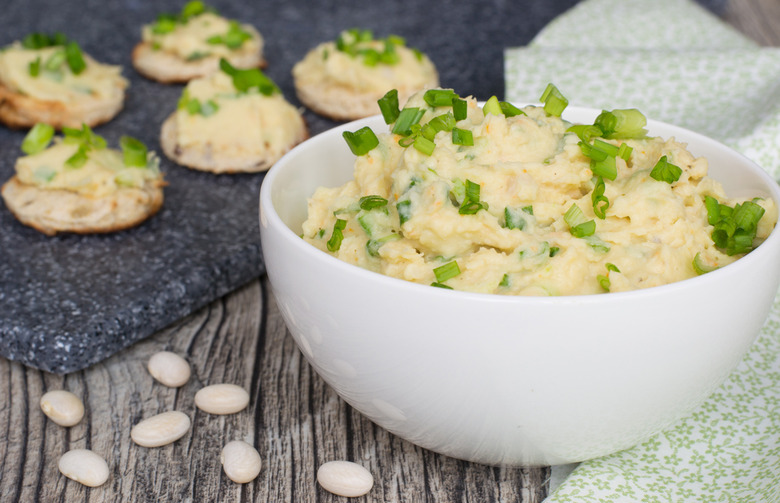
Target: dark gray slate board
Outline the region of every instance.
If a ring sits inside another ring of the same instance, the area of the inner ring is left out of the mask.
[[[169,183],[162,212],[137,228],[110,235],[47,237],[22,225],[0,203],[0,355],[46,371],[65,373],[80,370],[147,336],[264,273],[257,217],[259,188],[264,175],[214,175],[187,170],[164,159],[161,166]],[[491,1],[480,2],[403,0],[379,2],[347,0],[316,1],[298,0],[216,0],[208,3],[227,16],[254,24],[266,38],[267,74],[279,84],[289,101],[299,105],[293,91],[290,69],[312,47],[351,27],[371,28],[378,35],[397,34],[428,54],[440,70],[442,85],[483,99],[503,93],[503,47],[524,45],[554,17],[575,4],[577,0]],[[138,39],[141,24],[152,21],[159,12],[176,12],[184,2],[127,0],[115,1],[12,0],[4,3],[0,15],[0,45],[6,45],[32,31],[62,32],[78,41],[84,50],[103,62],[121,65],[131,83],[124,111],[115,120],[96,129],[114,147],[122,133],[137,137],[159,153],[158,132],[164,118],[174,110],[182,86],[165,86],[141,78],[131,67],[130,51]],[[24,133],[0,127],[0,184],[11,177]],[[304,113],[313,135],[336,124],[308,112]],[[709,0],[711,7],[721,4],[723,0]]]

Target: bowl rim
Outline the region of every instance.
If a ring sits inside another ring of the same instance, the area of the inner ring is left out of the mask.
[[[313,147],[336,136],[341,139],[343,131],[351,130],[382,119],[380,114],[338,125],[319,133],[294,147],[278,160],[265,175],[260,188],[259,207],[261,216],[260,229],[265,226],[279,228],[280,236],[303,253],[310,260],[324,260],[324,265],[343,274],[355,275],[360,281],[376,282],[377,286],[415,293],[458,299],[462,301],[537,305],[560,304],[564,305],[602,303],[607,299],[623,302],[638,297],[649,297],[664,296],[698,286],[705,288],[708,283],[718,284],[725,274],[738,275],[771,252],[771,248],[780,247],[780,222],[776,223],[767,239],[745,256],[727,265],[705,274],[666,284],[640,289],[621,292],[606,292],[602,294],[587,294],[548,296],[523,296],[441,289],[389,276],[345,262],[307,243],[283,222],[273,205],[272,194],[276,178],[299,152]],[[681,133],[681,138],[673,137],[686,144],[689,139],[716,144],[717,148],[726,150],[738,156],[753,173],[764,182],[776,206],[780,209],[780,185],[759,165],[744,155],[719,141],[683,127],[648,118],[647,127],[649,132],[658,127],[671,128]],[[579,106],[568,106],[564,112],[564,121],[567,110],[596,116],[602,109]],[[528,105],[542,106],[538,103],[514,103],[521,108]],[[265,240],[261,240],[262,247]]]

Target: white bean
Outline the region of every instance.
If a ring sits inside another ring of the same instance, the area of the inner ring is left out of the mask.
[[[67,427],[72,426],[80,422],[84,415],[85,410],[82,401],[74,394],[68,391],[62,390],[55,390],[45,393],[40,400],[40,407],[45,415],[58,425]]]
[[[131,439],[137,444],[143,447],[157,447],[169,444],[177,440],[185,435],[189,429],[191,424],[190,418],[184,413],[177,411],[168,411],[148,418],[141,421],[134,426],[131,431]]]
[[[240,484],[247,483],[255,479],[260,473],[262,464],[260,455],[256,449],[251,445],[243,441],[236,440],[230,442],[224,446],[221,452],[220,459],[226,474],[232,481]]]
[[[86,486],[95,487],[102,485],[108,480],[109,474],[109,470],[107,462],[99,455],[87,449],[76,449],[67,452],[60,457],[58,463],[58,467],[61,473],[67,477]]]
[[[147,368],[152,377],[165,386],[174,387],[179,387],[184,385],[189,379],[191,375],[191,371],[189,363],[182,357],[174,353],[166,351],[162,351],[152,355],[148,363]]]
[[[324,489],[336,495],[348,497],[357,497],[367,494],[373,486],[374,482],[372,474],[365,468],[355,463],[347,461],[330,461],[320,466],[317,473],[317,480]]]
[[[249,400],[249,396],[248,392],[239,386],[232,384],[215,384],[200,389],[195,395],[194,399],[196,406],[207,413],[216,414],[232,414],[240,411],[247,407]]]

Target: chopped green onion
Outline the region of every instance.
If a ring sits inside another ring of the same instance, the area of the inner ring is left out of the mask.
[[[203,1],[199,0],[191,0],[182,8],[180,16],[183,22],[187,21],[191,18],[202,14],[210,10]]]
[[[619,147],[612,144],[604,141],[600,139],[596,138],[593,143],[594,148],[606,153],[609,156],[616,157],[619,152]]]
[[[498,285],[498,287],[508,287],[512,284],[511,283],[510,277],[508,273],[505,273],[502,278]]]
[[[428,139],[423,136],[417,136],[413,143],[414,148],[424,154],[430,156],[433,152],[435,148],[435,143]]]
[[[433,270],[436,278],[437,283],[443,283],[448,280],[459,275],[461,272],[458,265],[456,261],[452,261]]]
[[[396,208],[399,216],[400,225],[402,225],[406,222],[411,218],[411,200],[405,200],[396,204]]]
[[[528,115],[520,109],[510,103],[504,101],[500,101],[499,105],[503,114],[507,117],[512,117],[518,115]]]
[[[603,178],[599,175],[591,196],[593,210],[595,215],[602,220],[606,218],[606,211],[610,205],[609,199],[604,195],[606,187]]]
[[[466,101],[462,99],[458,98],[454,98],[452,101],[453,114],[456,121],[463,120],[467,118],[467,112],[468,106]]]
[[[619,147],[617,156],[621,158],[625,161],[627,161],[630,159],[633,149],[625,143],[621,143],[620,147]]]
[[[341,219],[337,219],[334,225],[331,237],[326,244],[327,248],[331,252],[335,252],[339,250],[343,239],[343,231],[346,227],[346,220]]]
[[[596,161],[603,161],[608,157],[608,153],[598,148],[594,144],[590,144],[583,141],[580,141],[578,144],[584,156]]]
[[[509,207],[505,207],[504,214],[504,227],[510,229],[514,229],[523,230],[526,224],[526,219],[522,216],[523,210],[521,209],[513,208]]]
[[[41,59],[39,55],[35,60],[30,62],[28,67],[29,73],[32,77],[37,77],[40,73]]]
[[[547,114],[554,116],[560,116],[568,105],[568,101],[557,88],[552,83],[548,83],[547,87],[540,98],[540,102],[544,103],[544,109]]]
[[[87,151],[87,147],[84,145],[80,145],[75,153],[65,161],[65,165],[70,168],[75,169],[81,168],[88,160]]]
[[[40,152],[47,148],[51,141],[54,135],[54,129],[51,125],[44,123],[38,123],[29,130],[22,143],[21,148],[24,153],[30,155]]]
[[[567,211],[564,215],[564,221],[566,222],[570,229],[571,234],[576,237],[581,238],[593,235],[595,233],[596,225],[594,220],[586,220],[583,211],[574,203]]]
[[[366,126],[354,132],[344,131],[343,136],[353,154],[357,156],[361,156],[366,154],[378,145],[379,141],[374,132],[367,126]]]
[[[560,247],[555,246],[551,246],[553,247],[550,247],[549,254],[550,257],[554,257],[560,251]]]
[[[692,262],[693,269],[698,275],[702,275],[713,271],[719,268],[719,266],[706,263],[700,252],[697,252]]]
[[[459,209],[459,214],[464,215],[472,215],[483,209],[487,210],[488,206],[487,203],[480,201],[480,185],[467,179],[465,183],[464,199]]]
[[[82,52],[79,46],[76,42],[70,41],[65,47],[65,55],[68,66],[74,75],[78,75],[86,69],[86,63],[83,57]]]
[[[534,215],[533,206],[531,205],[529,205],[522,208],[523,211],[530,215]]]
[[[360,198],[358,202],[360,209],[364,210],[369,211],[376,208],[381,208],[387,206],[388,200],[380,196],[376,195],[369,195]]]
[[[611,180],[615,180],[617,176],[616,158],[608,155],[604,160],[591,160],[590,167],[594,175]]]
[[[599,127],[594,125],[575,125],[568,128],[565,132],[572,132],[576,134],[584,144],[589,144],[592,138],[602,136],[603,133]]]
[[[82,128],[80,129],[64,127],[62,129],[64,136],[64,143],[79,144],[88,148],[101,149],[106,148],[106,140],[102,137],[94,133],[88,125],[82,123]]]
[[[618,267],[614,264],[610,263],[606,263],[605,266],[608,271],[611,271],[620,273],[620,271]]]
[[[386,124],[390,124],[396,121],[400,113],[399,104],[398,93],[397,89],[392,89],[385,94],[378,102],[382,115]]]
[[[457,128],[452,128],[452,143],[457,145],[470,146],[474,145],[473,135],[471,131],[463,129]]]
[[[168,33],[172,32],[176,29],[177,23],[177,17],[170,14],[160,14],[157,18],[155,23],[152,25],[151,29],[154,34],[160,35],[164,35]]]
[[[606,275],[599,275],[601,274],[597,275],[597,280],[604,291],[609,292],[611,287],[611,283],[609,277]]]
[[[454,99],[460,98],[453,90],[447,89],[429,89],[424,93],[423,98],[427,104],[433,107],[450,106],[452,105]]]
[[[411,133],[411,129],[412,125],[418,124],[423,116],[425,111],[416,107],[410,107],[401,110],[392,130],[392,133],[407,136]]]
[[[366,244],[367,253],[371,256],[375,257],[379,256],[378,250],[382,246],[388,242],[398,240],[402,237],[398,234],[390,234],[378,239],[369,239]]]
[[[144,143],[139,140],[129,136],[122,136],[120,139],[120,145],[123,155],[123,161],[126,166],[137,167],[146,167],[148,162],[147,157],[147,148]]]
[[[437,287],[439,288],[453,290],[453,288],[447,285],[437,282],[432,282],[430,286]]]
[[[713,197],[707,195],[704,200],[705,204],[708,214],[708,223],[711,225],[715,225],[721,220],[720,209],[720,203]]]
[[[66,54],[64,50],[57,50],[51,54],[44,64],[45,69],[53,72],[58,70],[66,60]]]
[[[585,236],[584,239],[593,250],[598,252],[605,253],[609,252],[610,248],[611,248],[609,244],[597,236],[595,235]]]
[[[642,138],[646,136],[647,132],[645,128],[647,121],[645,116],[639,111],[635,109],[617,109],[610,111],[603,111],[595,120],[594,125],[598,126],[603,132],[603,137],[609,139],[619,139]]]
[[[658,181],[663,181],[670,184],[677,181],[682,173],[682,169],[674,164],[668,162],[666,156],[662,156],[651,171],[650,173],[650,177]]]
[[[486,115],[490,114],[495,115],[502,115],[502,110],[498,99],[495,95],[489,98],[483,107],[483,113]]]
[[[255,87],[262,95],[270,96],[280,91],[277,85],[258,68],[244,69],[238,69],[232,66],[225,58],[220,59],[220,69],[225,73],[232,77],[234,87],[240,92],[247,92]]]
[[[218,111],[219,107],[217,103],[210,99],[200,105],[200,114],[205,117],[209,117]]]

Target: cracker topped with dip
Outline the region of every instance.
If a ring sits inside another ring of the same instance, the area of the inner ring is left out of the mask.
[[[219,71],[208,76],[190,81],[183,91],[176,110],[164,121],[161,131],[161,144],[165,155],[175,162],[190,168],[217,173],[256,172],[265,171],[290,149],[308,137],[308,129],[298,109],[286,101],[277,85],[259,69],[238,69],[222,59]]]
[[[29,128],[38,123],[46,123],[58,129],[65,127],[79,127],[84,123],[91,127],[109,121],[123,108],[128,81],[121,76],[121,67],[99,63],[83,51],[77,42],[68,39],[62,34],[49,35],[41,33],[32,33],[23,39],[3,48],[0,52],[0,121],[12,128]]]
[[[635,109],[603,111],[592,124],[574,125],[561,118],[567,100],[551,84],[542,97],[543,106],[516,107],[492,97],[482,106],[445,88],[416,93],[400,110],[396,93],[388,93],[379,103],[390,132],[377,134],[367,127],[343,134],[356,158],[353,180],[340,187],[318,188],[308,202],[308,217],[303,226],[303,238],[316,247],[344,261],[396,278],[437,287],[492,294],[552,296],[628,291],[681,281],[729,264],[749,252],[767,237],[777,222],[778,210],[772,199],[730,199],[718,182],[708,176],[708,160],[693,155],[676,140],[647,136],[645,116]]]
[[[430,59],[420,51],[407,46],[403,38],[392,35],[385,38],[375,38],[371,30],[351,29],[342,32],[336,40],[323,43],[310,50],[302,60],[294,65],[292,70],[296,92],[301,102],[318,114],[337,120],[351,120],[370,116],[379,113],[377,102],[385,93],[392,89],[397,90],[402,101],[406,101],[414,92],[439,85],[438,73]]]
[[[84,125],[79,129],[64,127],[62,137],[54,138],[54,128],[45,124],[38,124],[30,130],[22,145],[24,155],[16,161],[16,174],[2,186],[2,196],[8,208],[20,222],[49,235],[64,232],[87,234],[112,232],[136,226],[157,212],[163,204],[163,178],[159,168],[159,158],[140,141],[125,135],[120,140],[121,150],[107,148],[106,140]]]
[[[134,49],[132,55],[133,66],[145,77],[164,83],[181,83],[210,74],[218,69],[220,59],[225,58],[234,66],[240,68],[264,67],[266,63],[263,55],[264,39],[254,26],[220,16],[215,10],[199,0],[194,0],[187,3],[178,14],[160,14],[154,23],[142,27],[142,40]]]

